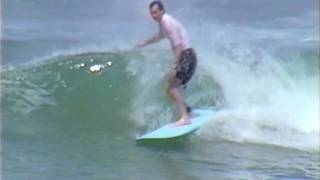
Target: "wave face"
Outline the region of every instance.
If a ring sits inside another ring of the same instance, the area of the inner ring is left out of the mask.
[[[73,124],[85,123],[94,129],[103,127],[112,129],[111,133],[125,132],[127,127],[122,124],[132,124],[136,127],[152,129],[177,117],[175,108],[166,96],[165,91],[166,82],[165,77],[168,68],[171,64],[169,51],[130,51],[132,52],[94,53],[84,53],[53,57],[42,63],[22,68],[7,69],[2,72],[2,110],[5,121],[5,131],[10,133],[27,134],[39,130],[35,124],[44,121],[57,121],[62,123]],[[206,58],[203,51],[198,51],[200,62],[196,74],[185,91],[186,101],[193,107],[215,107],[219,110],[217,116],[205,127],[199,133],[204,137],[210,139],[222,139],[239,142],[246,142],[277,145],[305,150],[317,151],[319,146],[319,110],[317,84],[319,77],[319,62],[317,57],[299,54],[289,56],[283,58],[262,50],[252,49],[248,46],[234,46],[231,50],[213,51]],[[101,64],[107,66],[101,73],[91,73],[90,67],[97,64]],[[132,128],[126,133],[131,134],[136,133],[136,129]],[[65,130],[57,127],[51,132]],[[112,61],[112,66],[108,68],[107,63]]]

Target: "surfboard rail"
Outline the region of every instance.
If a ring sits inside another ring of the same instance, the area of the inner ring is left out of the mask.
[[[170,139],[190,134],[198,130],[199,128],[213,117],[216,111],[215,110],[203,109],[196,109],[192,111],[191,118],[192,123],[187,125],[179,126],[175,127],[171,125],[174,123],[170,123],[163,126],[155,130],[145,134],[135,139],[138,141],[145,140],[153,140]]]

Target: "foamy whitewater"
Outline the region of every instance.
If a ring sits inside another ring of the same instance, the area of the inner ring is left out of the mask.
[[[203,88],[198,91],[187,95],[187,100],[200,107],[202,101],[211,101],[211,105],[215,103],[222,103],[214,96],[222,96],[224,103],[219,105],[220,110],[217,116],[213,118],[209,125],[202,129],[201,134],[206,138],[222,138],[238,142],[263,143],[314,151],[319,151],[319,120],[319,61],[310,66],[301,54],[295,51],[289,51],[289,57],[278,55],[274,47],[261,48],[253,42],[248,43],[246,38],[235,40],[229,35],[236,34],[237,29],[233,32],[231,27],[220,27],[211,24],[197,29],[195,34],[205,34],[203,29],[210,32],[218,32],[205,36],[207,43],[197,46],[199,60],[198,76],[193,81],[190,86],[197,85]],[[154,80],[165,81],[160,78],[165,76],[166,67],[171,66],[167,62],[159,61],[159,56],[154,57],[153,53],[146,53],[147,60],[141,66],[141,60],[137,59],[130,60],[129,71],[139,71],[139,85],[136,93],[135,104],[140,103],[140,107],[133,106],[133,113],[137,112],[136,108],[140,108],[143,115],[148,114],[151,109],[161,114],[160,119],[170,119],[173,112],[156,108],[162,105],[155,100],[149,100],[158,96],[159,82]],[[151,117],[134,116],[136,121],[154,121]],[[140,88],[147,83],[148,87]],[[170,57],[163,58],[170,61]],[[193,39],[197,42],[202,39]],[[217,86],[221,92],[217,92]],[[161,112],[166,112],[164,116]],[[144,109],[145,105],[149,108]],[[142,122],[149,124],[150,122]]]

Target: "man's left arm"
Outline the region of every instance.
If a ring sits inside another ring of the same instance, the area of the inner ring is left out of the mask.
[[[173,49],[175,56],[175,64],[178,64],[180,60],[183,48],[182,50],[182,44],[181,43],[173,47]]]

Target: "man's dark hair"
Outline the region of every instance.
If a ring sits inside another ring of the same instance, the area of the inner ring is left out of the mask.
[[[155,5],[157,5],[160,11],[165,11],[163,4],[161,1],[152,1],[149,6],[149,10],[150,9]]]

